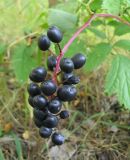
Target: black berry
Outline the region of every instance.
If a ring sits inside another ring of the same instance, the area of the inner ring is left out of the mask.
[[[62,145],[63,144],[65,140],[64,136],[59,133],[57,133],[55,132],[52,136],[52,142],[56,145]]]
[[[56,92],[56,88],[57,88],[55,83],[51,80],[48,80],[44,81],[41,85],[41,89],[43,93],[47,96],[51,96],[52,95]]]
[[[40,82],[44,81],[45,77],[46,79],[47,72],[45,68],[43,67],[36,67],[38,68],[33,69],[29,76],[30,80],[31,80],[35,82]]]
[[[58,43],[62,40],[63,36],[60,30],[58,30],[60,29],[54,26],[53,26],[49,28],[47,32],[47,35],[52,42],[57,43]]]
[[[60,100],[65,101],[72,101],[75,97],[77,92],[75,87],[72,85],[64,85],[58,89],[57,94]]]
[[[34,122],[35,124],[39,129],[42,125],[43,127],[43,121],[38,119],[34,117]]]
[[[74,75],[73,73],[63,73],[62,78],[63,84],[78,84],[80,81],[79,77]]]
[[[29,96],[28,101],[31,106],[34,107],[33,101],[33,97]]]
[[[61,119],[65,119],[69,117],[69,112],[66,110],[62,110],[64,111],[61,111],[59,116],[60,116]]]
[[[74,68],[77,69],[81,68],[85,63],[86,62],[86,58],[83,54],[79,53],[75,55],[71,58],[74,64]]]
[[[62,106],[62,102],[60,100],[56,99],[53,99],[49,102],[48,107],[49,111],[54,114],[56,114],[60,111]]]
[[[56,66],[57,61],[56,60],[56,56],[49,56],[47,60],[47,66],[49,70],[53,71]]]
[[[39,130],[39,133],[41,137],[46,138],[50,137],[50,136],[52,133],[52,129],[50,128],[45,127],[41,127]]]
[[[41,93],[39,86],[35,83],[30,83],[27,88],[28,92],[31,96],[35,96]]]
[[[43,36],[39,37],[38,41],[38,45],[40,50],[44,51],[48,50],[51,44],[49,38],[45,35],[41,35]]]
[[[38,95],[33,98],[33,103],[35,107],[36,108],[40,110],[46,111],[47,109],[46,105],[47,105],[48,102],[46,98],[42,95]]]
[[[44,126],[49,128],[53,128],[57,126],[58,124],[58,118],[55,116],[50,114],[50,115],[47,116],[43,123]]]
[[[34,109],[33,112],[34,117],[37,119],[41,120],[41,121],[45,120],[45,119],[47,116],[47,112],[44,112],[38,109]]]
[[[63,58],[60,62],[60,66],[61,70],[67,73],[69,73],[73,71],[74,67],[73,61],[69,58]]]

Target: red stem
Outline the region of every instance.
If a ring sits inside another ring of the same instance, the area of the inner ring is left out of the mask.
[[[80,27],[76,33],[74,33],[74,34],[66,44],[62,50],[61,51],[58,57],[57,58],[57,62],[55,70],[53,74],[53,80],[56,84],[57,82],[57,75],[60,69],[60,66],[59,68],[61,58],[63,57],[65,53],[68,49],[69,47],[72,43],[77,37],[80,33],[90,25],[93,20],[99,17],[113,18],[129,26],[130,26],[130,23],[124,20],[117,16],[110,14],[96,14],[92,15],[84,25]]]

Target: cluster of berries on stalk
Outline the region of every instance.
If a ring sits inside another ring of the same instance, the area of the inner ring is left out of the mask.
[[[49,78],[48,79],[46,67],[40,66],[32,70],[29,76],[29,77],[31,81],[28,87],[29,98],[28,99],[29,104],[33,107],[34,121],[35,125],[39,128],[39,132],[40,136],[44,138],[49,138],[51,135],[52,142],[56,145],[60,145],[64,143],[65,139],[65,138],[62,134],[57,131],[57,126],[60,120],[61,119],[65,119],[69,117],[69,113],[67,110],[63,109],[63,102],[69,102],[75,99],[77,92],[75,85],[79,83],[80,80],[78,76],[77,76],[73,73],[74,69],[78,69],[82,67],[85,63],[86,62],[86,58],[83,54],[79,53],[75,55],[71,58],[62,58],[59,65],[60,69],[60,74],[58,74],[58,76],[60,75],[60,79],[61,83],[57,84],[53,78]],[[62,33],[61,32],[57,27],[53,26],[53,27],[49,28],[47,32],[47,36],[45,35],[40,36],[38,40],[38,45],[40,49],[40,50],[44,51],[49,50],[51,43],[52,42],[59,45],[63,37]],[[57,64],[57,57],[54,55],[52,55],[48,57],[47,62],[47,66],[50,71],[54,72],[56,68]]]

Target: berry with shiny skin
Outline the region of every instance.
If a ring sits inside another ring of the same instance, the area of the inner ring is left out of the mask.
[[[51,80],[48,80],[44,81],[41,85],[41,90],[46,96],[50,96],[54,94],[55,93],[57,88],[55,83]]]
[[[41,35],[43,36],[39,37],[38,42],[38,46],[40,50],[44,51],[48,50],[51,44],[49,38],[45,35]]]
[[[79,77],[74,75],[73,73],[64,73],[62,76],[63,85],[64,84],[78,84],[80,81]]]
[[[29,95],[33,96],[32,97],[40,94],[41,92],[39,86],[35,83],[30,83],[27,88]]]
[[[47,112],[44,112],[38,109],[34,108],[33,113],[34,117],[37,119],[42,121],[46,119],[47,115]]]
[[[85,65],[86,59],[86,58],[83,54],[79,53],[77,54],[76,54],[71,58],[73,62],[74,66],[75,69],[79,69],[79,68],[83,67],[84,63]]]
[[[47,73],[46,69],[43,67],[38,67],[34,69],[33,69],[29,76],[30,80],[32,80],[34,82],[41,82],[45,80]]]
[[[41,127],[39,130],[39,133],[41,137],[45,138],[49,138],[52,133],[52,129],[50,128],[45,127]]]
[[[76,88],[72,85],[63,85],[63,86],[59,88],[57,92],[57,96],[58,96],[60,100],[65,101],[71,101],[75,98],[77,93]]]
[[[47,60],[47,66],[49,70],[53,71],[56,66],[57,60],[56,61],[56,56],[49,56]]]
[[[65,140],[64,136],[59,133],[55,133],[57,132],[53,133],[52,138],[52,142],[56,145],[62,145],[63,144]]]
[[[60,62],[60,67],[63,72],[70,73],[73,71],[74,67],[73,61],[69,58],[63,58]]]
[[[34,107],[33,101],[33,97],[29,96],[28,101],[30,105],[30,106]]]
[[[65,119],[69,117],[69,112],[66,110],[62,110],[64,111],[61,111],[59,115],[61,119]]]
[[[52,128],[56,127],[58,124],[58,118],[55,116],[50,114],[50,116],[49,114],[43,122],[43,124],[45,127]]]
[[[62,103],[59,99],[55,98],[56,99],[53,99],[49,102],[48,107],[48,108],[51,113],[56,114],[61,110],[62,104]]]
[[[35,107],[36,108],[40,110],[46,111],[47,109],[47,104],[48,102],[45,96],[41,95],[38,95],[33,98],[33,103]]]
[[[57,43],[58,43],[62,40],[63,36],[60,30],[58,30],[60,29],[55,26],[53,26],[49,28],[47,32],[47,35],[52,42]]]

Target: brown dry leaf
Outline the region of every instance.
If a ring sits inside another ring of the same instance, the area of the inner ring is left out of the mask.
[[[10,123],[5,124],[3,130],[6,134],[7,133],[12,130],[13,126],[12,123],[8,122]]]
[[[25,140],[29,139],[30,135],[28,130],[26,130],[22,135]]]

